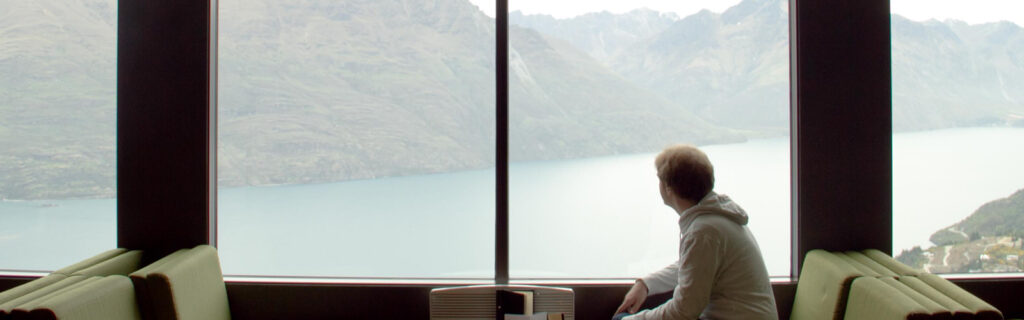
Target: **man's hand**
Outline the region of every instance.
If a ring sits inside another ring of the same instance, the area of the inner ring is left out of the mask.
[[[630,314],[638,312],[644,301],[645,301],[648,294],[648,289],[643,280],[638,280],[626,294],[622,303],[618,308],[615,313],[629,312]]]

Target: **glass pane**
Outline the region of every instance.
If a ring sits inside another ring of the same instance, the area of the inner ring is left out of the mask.
[[[893,167],[894,174],[893,251],[903,263],[937,273],[1021,272],[1024,223],[1024,172],[1019,165],[1024,162],[1024,37],[1022,8],[1018,1],[928,2],[893,0],[892,5],[893,126]]]
[[[115,157],[116,95],[116,0],[86,0],[71,3],[51,0],[35,1],[0,0],[0,253],[0,269],[15,270],[51,271],[116,247]]]
[[[599,2],[510,0],[510,261],[512,278],[635,278],[663,268],[678,258],[678,214],[661,202],[653,157],[667,145],[683,143],[698,145],[708,154],[717,172],[715,191],[730,196],[750,213],[750,228],[760,244],[771,275],[789,276],[790,238],[789,84],[788,9],[786,1],[661,1]]]
[[[219,249],[225,274],[391,278],[494,278],[495,21],[467,1],[311,1],[221,0],[219,4],[219,50],[218,233]]]

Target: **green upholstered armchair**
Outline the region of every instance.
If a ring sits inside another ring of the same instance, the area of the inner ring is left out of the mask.
[[[843,319],[1002,319],[1002,314],[989,304],[945,279],[921,270],[917,270],[898,262],[879,250],[869,249],[862,251],[832,252],[821,250],[811,250],[806,256],[801,271],[791,316],[792,320]]]
[[[120,275],[90,277],[27,302],[13,309],[10,316],[12,320],[136,320],[141,319],[131,282],[126,276]]]
[[[138,250],[112,249],[53,272],[45,276],[0,293],[0,320],[41,319],[139,319],[139,314],[130,280],[125,275],[137,269],[140,263],[142,252]]]

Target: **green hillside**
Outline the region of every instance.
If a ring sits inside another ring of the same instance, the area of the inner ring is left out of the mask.
[[[958,230],[970,237],[987,236],[1010,236],[1020,238],[1024,237],[1024,189],[1018,191],[1006,198],[995,200],[984,204],[964,220],[949,228]]]
[[[1024,262],[1018,259],[1024,252],[1024,189],[1022,189],[1005,198],[991,201],[983,205],[962,221],[937,231],[930,236],[930,241],[937,245],[927,248],[915,247],[909,250],[903,250],[896,256],[897,260],[916,268],[922,268],[935,273],[1002,272],[1020,272],[1024,266]]]

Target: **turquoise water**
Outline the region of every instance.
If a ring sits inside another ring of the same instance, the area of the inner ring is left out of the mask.
[[[33,271],[40,270],[54,270],[115,247],[116,241],[116,204],[114,199],[93,200],[16,201],[0,201],[0,269]]]
[[[225,274],[366,277],[432,277],[485,278],[493,276],[494,170],[463,172],[310,185],[235,188],[219,190],[219,248]],[[510,260],[513,278],[558,277],[584,278],[640,276],[670,263],[676,256],[678,232],[675,213],[660,203],[652,162],[655,153],[572,160],[514,163],[510,166]],[[984,202],[1007,196],[1024,186],[1024,129],[976,128],[897,134],[894,139],[894,251],[926,244],[930,233],[963,219]],[[0,268],[23,270],[52,270],[115,246],[114,199],[0,202]],[[728,194],[750,212],[750,227],[759,241],[771,274],[788,275],[790,254],[789,144],[787,139],[765,139],[743,143],[702,147],[716,166],[717,192]]]
[[[894,242],[894,253],[919,245],[923,247],[931,246],[928,238],[936,231],[961,221],[986,202],[1007,197],[1024,187],[1024,128],[971,128],[897,134],[894,138],[894,212],[893,216]]]

